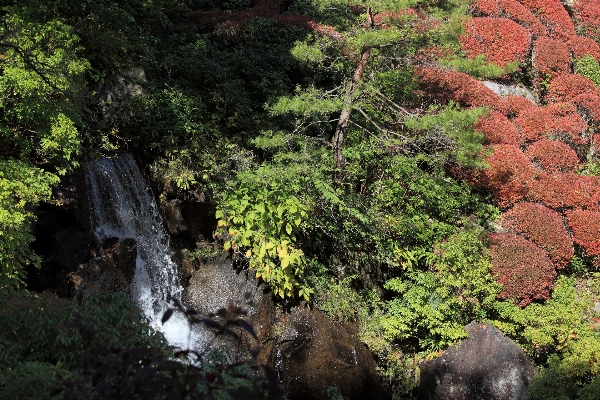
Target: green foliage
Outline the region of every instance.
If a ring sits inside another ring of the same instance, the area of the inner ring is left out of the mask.
[[[496,79],[515,72],[519,69],[519,62],[509,63],[503,68],[500,67],[494,63],[486,63],[486,57],[483,55],[477,55],[474,59],[457,57],[448,59],[441,60],[441,63],[450,67],[460,72],[466,73],[474,77],[486,79]]]
[[[297,246],[297,234],[303,221],[307,216],[307,206],[274,183],[264,188],[243,186],[226,196],[224,203],[217,211],[219,234],[225,235],[227,239],[224,244],[224,249],[240,252],[248,259],[250,269],[256,269],[256,276],[267,283],[278,297],[292,297],[297,294],[307,300],[313,291],[301,283],[306,262],[304,252]]]
[[[482,148],[484,137],[473,129],[473,126],[477,121],[486,111],[483,107],[470,110],[464,110],[459,108],[457,104],[451,103],[440,111],[434,110],[427,114],[416,118],[408,118],[405,122],[407,128],[422,131],[434,131],[440,136],[448,136],[453,142],[452,151],[452,155],[458,163],[467,166],[472,166],[479,167],[483,166],[482,161],[478,158]]]
[[[600,63],[592,56],[587,54],[582,57],[575,60],[575,73],[584,76],[588,78],[593,82],[596,87],[600,86]]]
[[[41,259],[30,250],[29,245],[34,239],[30,229],[33,218],[31,205],[43,200],[49,200],[51,195],[51,187],[59,182],[56,176],[18,161],[0,160],[0,294],[11,290],[19,286],[23,283],[24,274],[23,269],[25,265],[34,264],[38,269],[41,265]]]

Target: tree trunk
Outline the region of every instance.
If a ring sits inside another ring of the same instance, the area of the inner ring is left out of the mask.
[[[337,126],[332,141],[334,152],[334,182],[338,182],[341,177],[345,163],[342,152],[342,147],[346,131],[347,131],[351,116],[353,107],[353,103],[352,96],[358,84],[362,79],[363,74],[366,68],[371,52],[371,46],[364,45],[361,51],[361,58],[353,74],[351,82],[346,91],[344,99],[343,106]],[[373,26],[373,17],[372,10],[368,8],[367,13],[368,19],[364,26],[369,28]]]

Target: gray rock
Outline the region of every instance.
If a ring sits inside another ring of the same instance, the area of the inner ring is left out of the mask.
[[[421,380],[418,397],[419,400],[527,400],[527,387],[532,380],[536,372],[535,364],[513,341],[503,335],[501,331],[489,324],[480,324],[473,322],[465,327],[471,336],[456,346],[451,347],[439,358],[421,364]]]
[[[511,85],[490,81],[483,81],[483,84],[488,88],[500,96],[504,97],[510,95],[514,95],[524,97],[529,100],[536,103],[536,99],[532,92],[524,87],[512,84]]]

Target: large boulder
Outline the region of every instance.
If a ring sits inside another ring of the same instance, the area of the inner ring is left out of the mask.
[[[281,334],[278,340],[278,354],[277,365],[289,400],[328,399],[335,390],[346,399],[378,399],[383,398],[380,381],[377,376],[375,363],[368,349],[362,344],[349,326],[332,323],[322,312],[305,309],[295,309],[281,320]]]
[[[76,271],[69,274],[70,295],[78,300],[83,305],[91,293],[99,291],[110,292],[128,292],[136,271],[137,248],[136,241],[131,238],[124,239],[120,241],[110,238],[105,241],[101,247],[101,255],[80,266]]]
[[[466,327],[470,337],[456,346],[450,347],[442,356],[421,365],[421,381],[418,396],[418,400],[527,400],[527,387],[532,380],[536,372],[535,364],[523,351],[520,347],[490,324],[481,324],[473,322]]]
[[[183,219],[181,209],[181,200],[177,199],[173,199],[166,201],[160,203],[160,210],[164,220],[164,224],[167,230],[171,235],[176,235],[188,229]]]

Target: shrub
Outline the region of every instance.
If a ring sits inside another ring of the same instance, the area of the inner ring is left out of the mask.
[[[570,39],[567,43],[570,50],[573,54],[573,58],[580,58],[586,55],[590,55],[595,60],[600,59],[600,46],[592,39],[588,37],[575,36]]]
[[[481,117],[474,126],[475,130],[481,133],[485,136],[485,144],[508,144],[518,146],[524,144],[518,132],[512,122],[504,115],[496,111],[490,111],[489,113]]]
[[[498,2],[501,7],[510,18],[529,29],[530,32],[537,36],[543,36],[547,35],[547,30],[531,11],[516,0],[498,0]]]
[[[600,27],[600,7],[596,1],[582,0],[575,0],[573,3],[574,18],[576,22],[577,31],[582,35],[587,36],[595,40],[600,39],[600,31],[598,27]]]
[[[504,97],[509,106],[512,114],[519,115],[523,111],[529,108],[533,107],[537,107],[535,103],[526,98],[522,96],[512,95]]]
[[[597,189],[600,184],[600,177],[592,176],[583,176],[568,172],[550,174],[542,173],[537,179],[530,182],[526,199],[533,202],[540,202],[551,208],[555,209],[589,207],[594,207]]]
[[[536,71],[540,76],[540,79],[545,79],[546,76],[553,77],[559,74],[571,72],[570,65],[570,55],[568,47],[563,41],[552,39],[545,37],[541,37],[534,43],[534,67]]]
[[[574,36],[575,36],[575,28],[572,20],[560,0],[520,0],[521,3],[529,9],[532,13],[536,15],[540,21],[548,30],[551,37],[565,41]]]
[[[586,210],[579,209],[566,212],[567,222],[573,233],[573,238],[574,242],[581,246],[588,256],[596,256],[600,255],[600,211]]]
[[[534,300],[544,300],[549,298],[556,275],[554,267],[545,252],[534,243],[518,235],[506,233],[489,234],[490,244],[490,253],[492,261],[492,271],[499,283],[504,286],[499,295],[500,298],[512,299],[521,307],[525,307]]]
[[[533,143],[525,150],[525,154],[535,165],[539,165],[542,169],[548,172],[574,172],[579,164],[579,159],[575,151],[565,144],[561,142],[552,140],[543,139]]]
[[[513,21],[502,18],[493,18],[486,17],[482,18],[472,18],[465,23],[465,32],[460,38],[461,45],[462,49],[468,57],[472,59],[479,55],[483,54],[488,62],[494,63],[503,68],[509,63],[520,62],[524,62],[529,53],[531,41],[531,36],[527,30]]]
[[[587,130],[587,125],[577,112],[577,108],[571,103],[556,103],[545,107],[533,107],[523,110],[517,117],[514,122],[525,142],[530,142],[539,140],[543,138],[553,138],[562,140],[568,143],[572,143],[581,144],[585,143],[584,137]]]
[[[591,80],[595,86],[600,86],[600,63],[591,55],[587,54],[575,60],[575,72]]]
[[[577,107],[578,112],[583,118],[583,119],[589,123],[594,122],[600,122],[600,96],[596,93],[585,93],[575,97],[572,101]]]
[[[564,227],[561,214],[546,207],[540,204],[527,202],[520,202],[502,215],[502,226],[509,229],[513,233],[523,235],[548,253],[549,257],[553,262],[556,269],[561,269],[568,265],[572,260],[574,253],[572,241]]]
[[[529,183],[538,175],[538,172],[532,163],[523,153],[519,148],[513,145],[496,145],[493,153],[485,159],[490,167],[484,170],[480,180],[480,184],[487,188],[492,194],[496,203],[500,206],[505,208],[510,206],[523,198],[527,195]]]
[[[461,105],[465,107],[475,107],[486,106],[503,113],[507,114],[509,110],[507,103],[499,96],[487,87],[481,82],[464,73],[448,70],[429,68],[423,68],[418,71],[419,77],[424,89],[429,95],[438,100],[444,102],[453,99]]]
[[[475,0],[472,5],[472,14],[478,16],[499,17],[500,13],[499,4],[497,0]]]
[[[584,76],[572,74],[561,74],[553,78],[548,89],[547,96],[548,102],[560,102],[569,101],[579,95],[587,93],[594,93],[595,89],[594,82]]]

